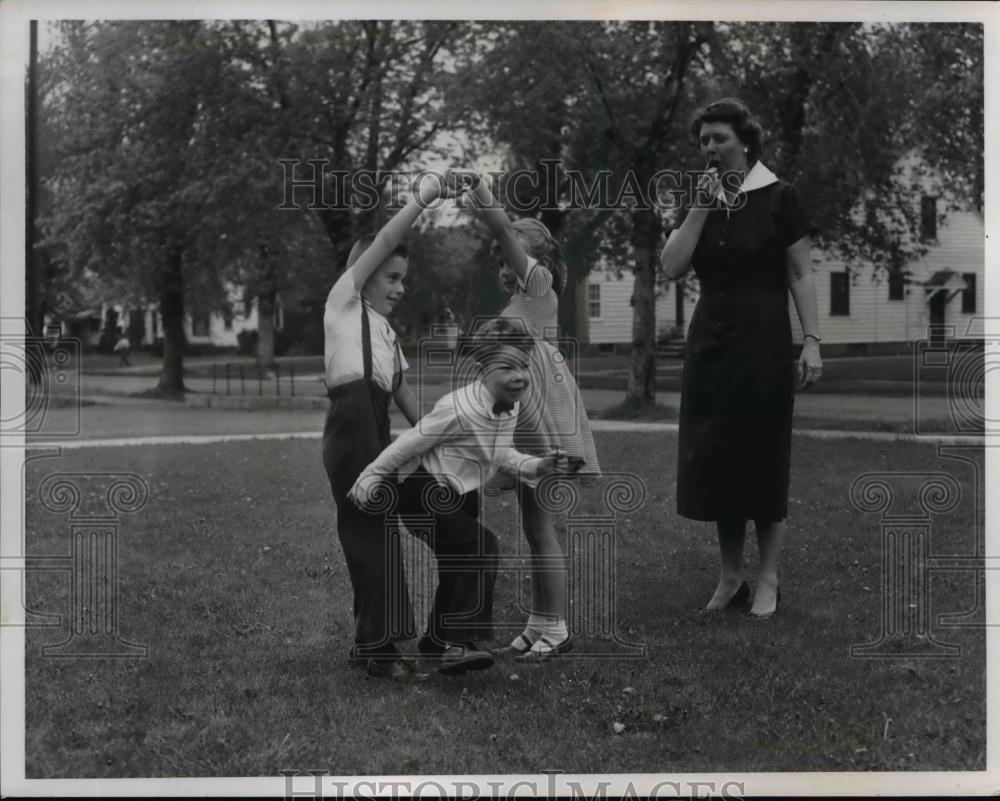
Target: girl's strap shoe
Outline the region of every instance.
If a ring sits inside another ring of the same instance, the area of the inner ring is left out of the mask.
[[[541,662],[561,655],[567,653],[572,650],[574,645],[572,637],[568,636],[562,641],[557,643],[552,641],[543,635],[534,643],[530,649],[516,658],[520,662]]]
[[[511,656],[517,657],[529,652],[535,642],[530,640],[522,633],[517,635],[509,645],[500,647],[492,650],[493,656],[501,658]]]

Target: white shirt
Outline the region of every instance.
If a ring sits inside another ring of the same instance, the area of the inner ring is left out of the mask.
[[[529,478],[535,477],[541,458],[528,456],[514,449],[512,445],[519,404],[515,404],[511,411],[494,414],[493,409],[495,399],[481,381],[475,381],[442,397],[428,414],[421,418],[413,428],[403,433],[378,456],[358,477],[359,484],[376,476],[390,475],[404,466],[413,467],[415,459],[430,473],[462,494],[480,488],[500,469]]]
[[[324,314],[324,353],[326,385],[328,389],[364,377],[362,326],[362,297],[355,285],[353,268],[344,271],[329,293]],[[371,336],[372,364],[372,377],[380,387],[389,392],[393,390],[393,378],[396,371],[408,369],[408,363],[397,347],[396,335],[386,318],[368,305],[368,313]]]

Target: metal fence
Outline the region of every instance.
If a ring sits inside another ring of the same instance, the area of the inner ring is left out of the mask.
[[[226,363],[221,365],[213,364],[211,372],[212,386],[211,393],[222,395],[292,397],[296,397],[296,381],[294,364],[287,365],[283,372],[280,364],[276,364],[271,368],[240,363]]]

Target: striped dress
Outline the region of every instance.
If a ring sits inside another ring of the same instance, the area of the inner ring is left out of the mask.
[[[558,297],[553,289],[551,272],[529,256],[527,276],[523,282],[519,279],[517,287],[501,316],[521,318],[537,340],[531,366],[531,382],[521,401],[514,443],[518,450],[534,455],[543,455],[556,448],[560,448],[571,456],[584,458],[584,465],[577,475],[596,478],[600,473],[596,450],[582,397],[566,359],[556,346],[558,339]]]

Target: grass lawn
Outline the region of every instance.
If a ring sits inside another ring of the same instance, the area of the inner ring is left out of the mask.
[[[650,490],[640,510],[618,518],[616,612],[620,637],[646,645],[645,658],[569,659],[537,667],[502,663],[495,670],[403,688],[368,678],[345,661],[351,638],[351,593],[333,527],[334,507],[322,468],[318,441],[279,441],[83,450],[29,463],[26,482],[28,553],[44,555],[68,553],[70,520],[42,509],[34,493],[50,472],[132,472],[146,478],[152,494],[144,509],[123,518],[119,540],[120,630],[126,640],[150,645],[148,660],[53,660],[41,657],[41,646],[65,639],[66,630],[28,629],[26,661],[26,776],[32,778],[218,776],[273,776],[282,769],[325,769],[336,775],[534,773],[548,768],[577,773],[900,770],[985,770],[985,645],[983,628],[933,628],[936,637],[962,646],[959,659],[852,659],[849,646],[874,641],[880,630],[880,520],[852,508],[848,491],[854,478],[868,471],[949,472],[963,486],[960,506],[933,521],[933,554],[974,554],[982,494],[967,463],[939,457],[930,445],[794,440],[790,530],[785,552],[782,608],[767,624],[735,614],[699,615],[717,579],[715,536],[710,525],[683,520],[674,513],[675,434],[598,434],[604,469],[639,472]],[[974,609],[975,573],[932,572],[932,615]],[[26,591],[30,609],[69,614],[68,575],[30,572]],[[517,549],[512,498],[488,498],[485,513],[507,554]],[[518,621],[524,576],[511,569],[497,582],[498,619]],[[608,643],[580,638],[580,650],[616,651]],[[585,500],[585,512],[598,513],[601,495],[595,488]],[[755,564],[751,535],[747,557]]]

